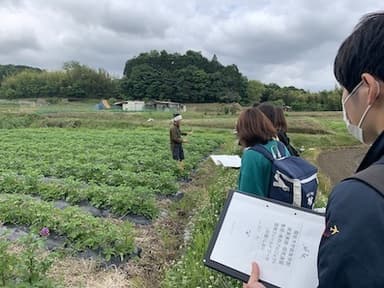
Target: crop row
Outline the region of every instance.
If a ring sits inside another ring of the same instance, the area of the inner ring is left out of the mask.
[[[155,217],[157,213],[155,202],[155,194],[166,195],[174,194],[178,190],[177,179],[181,174],[170,155],[168,132],[151,129],[111,130],[69,129],[16,129],[2,131],[0,146],[0,193],[22,193],[37,196],[44,200],[65,200],[75,205],[83,201],[90,202],[96,208],[108,209],[114,214],[120,216],[127,214],[143,215],[149,218]],[[222,142],[221,136],[217,134],[196,133],[185,148],[187,157],[185,173],[196,167],[199,161]]]
[[[23,225],[38,229],[42,227],[47,227],[53,233],[66,237],[67,241],[67,246],[79,251],[83,251],[89,249],[96,251],[101,251],[102,255],[108,259],[113,256],[119,256],[123,257],[132,253],[134,249],[133,233],[131,224],[127,223],[114,223],[108,219],[96,218],[89,214],[82,212],[78,207],[68,207],[62,210],[53,207],[51,204],[44,201],[40,201],[25,195],[18,195],[0,194],[0,220],[5,224]]]
[[[131,179],[135,181],[135,174],[139,172],[146,172],[150,176],[140,180],[147,181],[159,174],[166,174],[170,177],[178,177],[178,171],[170,156],[168,134],[161,131],[142,129],[130,131],[100,131],[100,135],[91,130],[86,130],[32,129],[22,130],[8,130],[1,135],[0,150],[0,171],[15,170],[22,174],[28,170],[32,170],[43,176],[53,176],[57,178],[65,178],[71,176],[80,181],[100,183],[117,186]],[[222,142],[220,135],[202,133],[191,139],[186,150],[188,168],[193,168],[201,158]]]
[[[38,196],[43,200],[49,201],[56,200],[64,200],[72,204],[78,204],[88,202],[93,206],[97,208],[109,210],[113,214],[117,216],[122,216],[129,214],[141,215],[151,219],[157,215],[157,210],[154,194],[150,187],[144,186],[131,187],[125,186],[114,187],[114,186],[103,185],[85,184],[69,178],[65,179],[51,179],[41,178],[32,174],[25,176],[21,176],[14,173],[3,173],[0,177],[0,193],[17,194],[28,194],[34,196]]]

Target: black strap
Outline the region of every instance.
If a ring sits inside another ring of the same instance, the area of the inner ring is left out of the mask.
[[[356,179],[370,186],[380,193],[383,197],[384,195],[384,164],[374,164],[350,177],[344,180],[352,179]]]
[[[290,144],[290,140],[288,136],[284,131],[280,130],[279,132],[278,130],[278,137],[280,141],[284,144],[292,156],[296,156],[299,157],[300,155],[300,154],[294,146]]]

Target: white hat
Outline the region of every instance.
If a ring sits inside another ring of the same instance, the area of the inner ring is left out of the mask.
[[[178,115],[174,117],[173,120],[175,122],[179,121],[183,119],[181,115]]]

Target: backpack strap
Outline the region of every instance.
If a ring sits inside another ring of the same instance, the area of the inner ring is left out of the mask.
[[[350,177],[346,178],[345,180],[353,179],[358,180],[370,186],[383,196],[384,196],[384,183],[383,179],[384,175],[384,164],[374,164]]]
[[[264,145],[261,144],[257,144],[252,147],[249,149],[256,151],[260,153],[265,157],[272,162],[275,158],[272,153],[272,152],[267,149]],[[278,150],[280,152],[281,156],[282,157],[286,156],[286,149],[283,143],[279,141],[276,141]]]

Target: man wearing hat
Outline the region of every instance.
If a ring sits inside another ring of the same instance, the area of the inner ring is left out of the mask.
[[[172,155],[173,159],[179,161],[180,163],[180,170],[183,170],[183,166],[184,154],[182,143],[187,143],[187,140],[182,138],[183,135],[187,135],[187,133],[182,133],[180,129],[180,124],[183,116],[178,113],[174,113],[172,121],[172,125],[170,129],[170,140]]]

